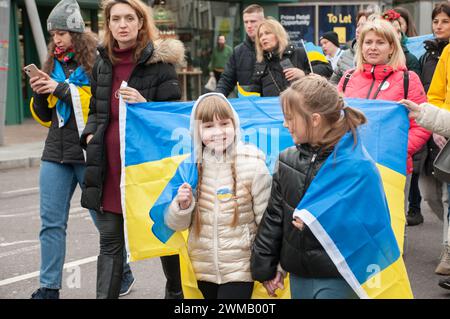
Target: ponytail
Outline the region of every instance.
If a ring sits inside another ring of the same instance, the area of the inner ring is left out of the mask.
[[[299,114],[305,121],[306,136],[309,137],[313,136],[313,129],[311,117],[313,113],[319,114],[325,123],[327,123],[328,130],[317,144],[324,148],[329,148],[337,144],[344,134],[351,130],[354,137],[355,146],[357,142],[357,135],[356,128],[367,121],[363,113],[346,105],[342,96],[337,90],[335,86],[328,82],[325,78],[315,74],[310,74],[291,84],[291,86],[281,94],[281,99],[284,115],[293,112]]]
[[[353,137],[355,146],[357,143],[357,135],[356,128],[361,125],[366,124],[367,120],[365,116],[362,112],[358,110],[348,106],[347,106],[344,101],[344,106],[342,109],[343,116],[345,121],[344,122],[344,128],[345,132],[351,130]]]

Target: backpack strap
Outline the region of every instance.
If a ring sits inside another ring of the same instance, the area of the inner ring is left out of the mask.
[[[343,93],[345,93],[346,88],[350,79],[352,75],[355,71],[355,69],[353,69],[349,71],[345,76],[343,85],[342,90]]]
[[[404,95],[404,99],[406,99],[408,98],[409,84],[409,71],[407,70],[405,70],[403,74],[403,79]]]

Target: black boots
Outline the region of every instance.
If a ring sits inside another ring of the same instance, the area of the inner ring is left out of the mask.
[[[183,294],[181,284],[179,257],[178,255],[174,255],[170,256],[164,256],[160,258],[161,260],[162,266],[166,279],[167,279],[165,291],[165,299],[183,299]]]
[[[407,226],[415,226],[420,224],[424,222],[424,219],[420,209],[410,208],[406,217],[407,222]]]
[[[99,255],[97,263],[97,299],[117,299],[119,296],[121,286],[123,267],[123,255],[121,254],[119,255]]]
[[[51,289],[43,287],[42,287],[38,289],[32,294],[31,299],[59,299],[59,290],[57,289]]]

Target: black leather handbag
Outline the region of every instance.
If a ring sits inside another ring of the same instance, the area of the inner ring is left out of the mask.
[[[434,161],[433,165],[434,167],[434,174],[436,178],[444,182],[449,183],[450,183],[450,140],[448,140],[444,147],[442,149],[439,153]]]

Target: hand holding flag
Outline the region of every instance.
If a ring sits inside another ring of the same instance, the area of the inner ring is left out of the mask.
[[[192,189],[190,185],[187,183],[183,183],[178,190],[178,197],[179,205],[182,210],[185,210],[189,208],[192,202],[193,197],[192,193]]]

